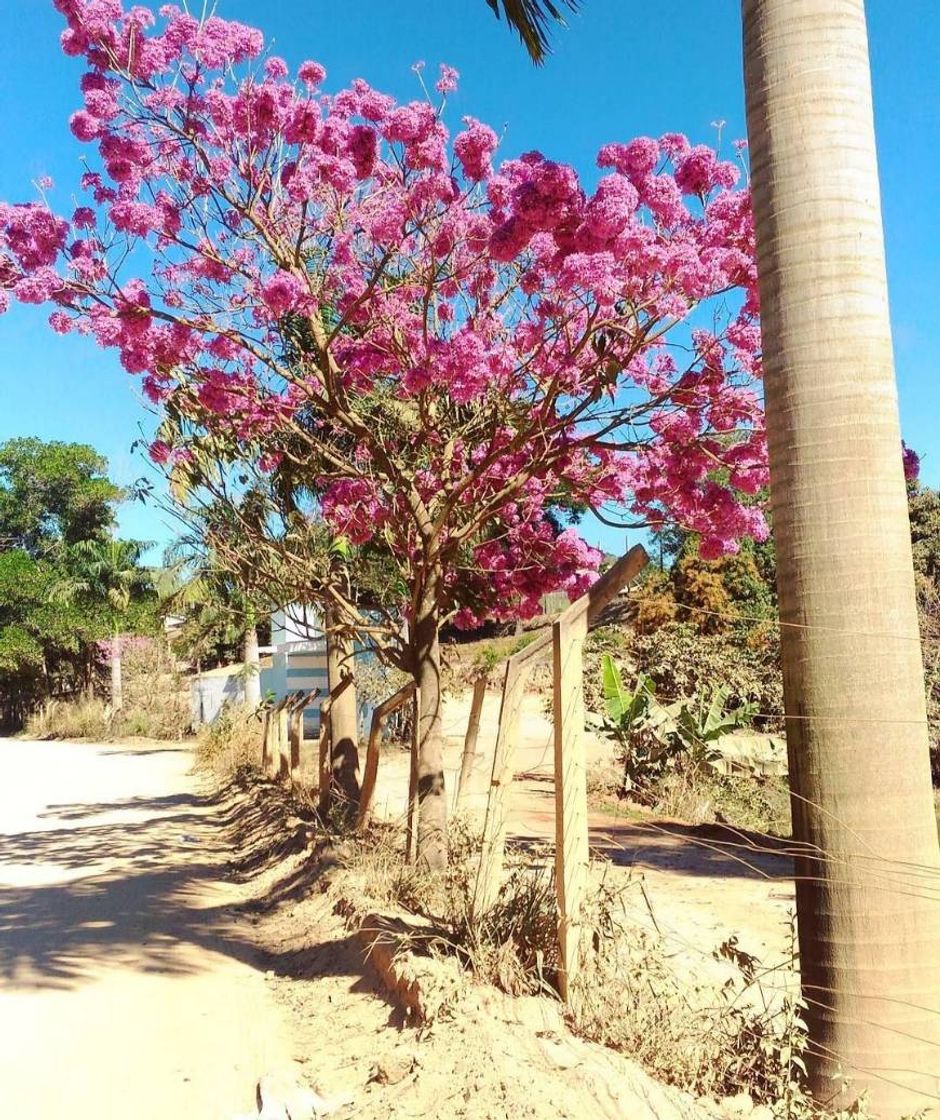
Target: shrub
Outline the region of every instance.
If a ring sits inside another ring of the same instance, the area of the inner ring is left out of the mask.
[[[191,730],[191,716],[189,690],[170,653],[160,641],[137,638],[127,642],[122,652],[123,706],[117,713],[102,699],[94,697],[50,701],[26,721],[25,734],[34,738],[113,740],[127,737],[178,740]]]
[[[110,705],[95,696],[71,701],[52,699],[27,718],[23,734],[34,739],[87,739],[104,741],[114,737]]]
[[[511,656],[525,648],[538,636],[534,633],[524,633],[520,635],[497,639],[482,646],[476,653],[474,659],[474,667],[482,674],[489,676]]]
[[[779,663],[779,646],[774,635],[759,634],[748,644],[731,634],[702,635],[681,622],[665,626],[651,634],[632,636],[629,649],[636,670],[650,677],[664,703],[708,693],[716,686],[723,686],[728,690],[726,702],[735,707],[751,702],[756,708],[754,724],[764,730],[774,729],[782,724],[783,706],[782,679]]]
[[[728,776],[712,771],[691,770],[680,767],[664,776],[649,789],[649,807],[658,815],[693,824],[723,823],[738,828],[784,838],[791,836],[790,800],[787,782],[783,777]]]
[[[670,577],[665,571],[654,571],[631,593],[630,602],[632,622],[638,633],[651,633],[663,626],[676,620],[679,610],[679,605],[676,599]]]
[[[234,773],[249,765],[257,765],[260,759],[263,725],[252,705],[226,703],[222,707],[216,719],[210,724],[203,725],[198,731],[195,751],[197,765],[227,775]]]
[[[604,653],[602,659],[605,716],[604,727],[618,742],[623,769],[623,792],[636,791],[646,799],[651,786],[670,770],[679,767],[702,773],[717,756],[716,742],[724,735],[748,723],[753,715],[753,706],[749,701],[731,709],[728,704],[729,690],[725,684],[712,686],[692,698],[677,700],[667,705],[658,703],[654,681],[643,673],[638,674],[633,689],[625,685],[619,668],[610,654]]]

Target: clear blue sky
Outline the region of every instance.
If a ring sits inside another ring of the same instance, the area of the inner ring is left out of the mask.
[[[593,176],[595,152],[602,143],[677,129],[701,141],[714,137],[711,122],[724,119],[726,140],[745,135],[739,28],[740,0],[662,0],[655,4],[616,0],[584,0],[583,12],[557,33],[555,54],[540,71],[532,67],[517,41],[492,16],[482,0],[358,0],[352,4],[329,0],[218,0],[219,14],[259,25],[290,65],[314,57],[328,67],[328,87],[335,88],[358,76],[401,98],[419,95],[410,64],[424,59],[432,73],[441,60],[456,66],[463,76],[448,119],[455,123],[467,112],[505,131],[503,151],[510,155],[536,148]],[[940,485],[940,415],[935,349],[940,321],[940,12],[936,0],[906,0],[901,7],[889,0],[870,0],[868,7],[896,355],[905,439],[924,454],[924,478]],[[110,458],[113,476],[125,484],[143,473],[143,462],[129,447],[150,419],[138,401],[136,382],[123,372],[116,359],[85,338],[54,336],[36,309],[17,308],[0,320],[0,441],[18,434],[90,442]],[[79,64],[61,54],[57,44],[62,22],[49,0],[3,0],[0,33],[0,198],[14,202],[32,197],[31,180],[50,173],[61,190],[77,178],[80,146],[68,134],[67,118],[79,105]],[[137,506],[122,510],[121,531],[146,539],[168,538],[160,513]],[[606,534],[596,542],[616,548],[619,535]]]

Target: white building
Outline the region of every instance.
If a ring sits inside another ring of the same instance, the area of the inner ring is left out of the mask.
[[[318,690],[319,694],[305,710],[304,731],[306,737],[314,737],[319,734],[320,716],[320,700],[328,694],[326,644],[319,617],[314,609],[296,603],[273,613],[271,620],[271,645],[260,652],[270,655],[270,664],[262,664],[260,679],[262,697],[278,700],[293,692]],[[243,703],[245,698],[244,666],[239,663],[199,675],[191,684],[193,720],[197,724],[214,722],[225,703]]]

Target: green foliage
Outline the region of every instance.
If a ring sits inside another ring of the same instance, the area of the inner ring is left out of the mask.
[[[936,787],[940,787],[940,491],[913,482],[909,487],[909,510],[911,523],[912,547],[923,656],[933,781]]]
[[[152,574],[141,566],[141,557],[147,546],[139,541],[106,540],[80,540],[66,549],[63,558],[64,573],[51,589],[52,598],[59,602],[75,602],[103,609],[109,617],[115,630],[121,628],[135,596],[152,593]]]
[[[642,674],[638,676],[635,688],[632,692],[624,685],[619,668],[609,654],[604,654],[602,661],[603,685],[607,716],[610,723],[623,733],[628,735],[648,721],[655,706],[655,687],[650,678]]]
[[[43,647],[36,638],[22,627],[14,624],[0,628],[0,675],[15,675],[32,670],[42,669],[43,659]]]
[[[640,790],[660,775],[671,762],[680,745],[670,730],[671,721],[676,712],[665,709],[656,702],[654,685],[650,678],[640,674],[632,691],[625,686],[618,668],[609,654],[605,654],[602,661],[604,693],[607,715],[606,726],[619,744],[623,766],[623,789],[627,792]]]
[[[511,656],[526,648],[535,639],[536,635],[531,633],[525,633],[511,638],[498,638],[481,646],[474,656],[474,666],[480,672],[488,676],[492,673]]]
[[[779,662],[779,643],[774,630],[745,639],[735,634],[703,635],[687,624],[671,623],[650,634],[632,635],[629,645],[629,654],[639,672],[647,673],[654,682],[660,695],[671,699],[703,695],[716,684],[727,688],[727,701],[734,709],[750,703],[755,727],[769,731],[782,726],[783,706],[782,677]]]
[[[46,443],[29,437],[0,444],[0,726],[15,728],[44,699],[90,690],[95,685],[99,658],[97,643],[111,634],[119,617],[125,632],[152,632],[156,621],[146,589],[146,575],[140,566],[139,547],[108,539],[122,491],[106,478],[107,461],[85,444]],[[106,580],[100,562],[105,555],[121,559],[122,576]]]
[[[756,705],[747,701],[733,708],[728,708],[729,688],[724,685],[715,685],[710,689],[682,703],[676,719],[675,733],[683,744],[693,765],[699,768],[716,757],[710,746],[722,737],[742,727],[748,726],[756,710]]]
[[[85,444],[44,442],[36,438],[19,438],[0,444],[0,547],[22,549],[35,556],[58,543],[73,544],[79,541],[104,537],[114,525],[114,507],[122,498],[122,491],[107,478],[107,460]]]
[[[753,713],[753,706],[745,703],[733,708],[728,707],[729,689],[722,686],[711,687],[699,694],[664,705],[657,700],[655,683],[648,675],[639,672],[632,690],[625,685],[620,670],[609,653],[602,657],[603,686],[606,712],[605,726],[619,744],[623,766],[623,790],[648,799],[650,788],[669,770],[681,764],[686,769],[703,770],[716,756],[713,745],[722,736],[748,723]]]

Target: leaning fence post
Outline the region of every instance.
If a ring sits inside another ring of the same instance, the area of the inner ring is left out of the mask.
[[[357,830],[363,831],[369,822],[377,779],[382,729],[388,716],[406,703],[413,693],[415,687],[414,682],[410,682],[383,702],[374,710],[371,723],[356,823]]]
[[[263,717],[261,758],[261,770],[263,774],[267,774],[269,766],[271,723],[271,713],[270,706],[265,706]]]
[[[407,864],[414,864],[417,859],[419,801],[418,780],[418,752],[420,729],[421,691],[417,685],[414,690],[412,741],[410,756],[410,772],[406,824],[406,842],[405,859]]]
[[[553,675],[555,794],[556,810],[555,873],[558,910],[558,937],[560,954],[559,989],[562,999],[569,1003],[571,984],[575,977],[579,961],[581,909],[589,872],[585,743],[584,738],[583,648],[587,633],[587,610],[568,610],[553,625]]]
[[[290,778],[293,783],[299,783],[301,779],[301,767],[302,763],[301,752],[303,740],[303,724],[305,708],[318,696],[318,690],[314,689],[308,693],[298,692],[290,709],[289,730],[290,752]]]
[[[480,860],[473,900],[473,914],[482,914],[492,906],[498,896],[501,883],[506,833],[509,794],[514,775],[513,762],[518,738],[521,708],[528,671],[527,663],[511,656],[506,665],[493,766],[485,819]]]
[[[281,742],[281,717],[282,702],[278,701],[269,711],[267,763],[265,773],[266,777],[273,779],[279,776],[280,770]]]
[[[475,682],[464,746],[461,766],[455,798],[455,807],[459,808],[466,799],[472,770],[477,758],[476,749],[479,733],[483,702],[485,698],[487,682],[485,676],[480,676]]]

